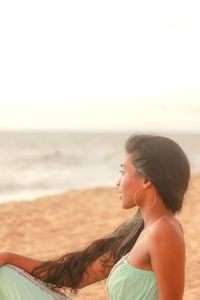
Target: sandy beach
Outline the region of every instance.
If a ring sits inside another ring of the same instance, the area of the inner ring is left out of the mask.
[[[136,209],[126,210],[122,209],[116,188],[106,188],[101,187],[97,188],[84,190],[72,190],[60,195],[56,195],[39,198],[32,201],[27,201],[11,202],[0,205],[0,223],[1,229],[0,233],[1,247],[0,251],[12,251],[24,255],[44,260],[58,256],[70,251],[77,250],[85,246],[91,241],[104,235],[116,228],[121,223],[135,214]],[[199,197],[200,191],[200,176],[194,175],[191,180],[189,189],[185,197],[184,203],[182,211],[177,217],[181,222],[184,229],[187,255],[185,287],[184,300],[196,300],[200,299],[200,255],[199,251],[200,245],[200,201]],[[81,290],[77,297],[72,295],[72,298],[86,300],[105,300],[105,283],[103,281],[98,283],[91,285]]]

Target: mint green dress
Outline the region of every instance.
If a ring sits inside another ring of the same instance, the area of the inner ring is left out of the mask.
[[[55,292],[52,287],[52,285],[47,284],[40,280],[34,277],[20,268],[8,264],[0,267],[0,300],[73,300],[59,289]]]
[[[130,264],[127,259],[127,254],[120,259],[114,266],[109,275],[106,281],[106,286],[108,298],[110,300],[158,300],[158,295],[157,284],[155,276],[153,271],[143,270],[135,267]]]

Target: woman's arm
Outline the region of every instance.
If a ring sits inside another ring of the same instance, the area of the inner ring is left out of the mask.
[[[15,253],[9,252],[3,252],[1,253],[0,254],[0,266],[7,264],[11,264],[16,266],[24,270],[29,273],[31,273],[34,268],[42,264],[43,261],[38,260],[34,259],[24,256]]]
[[[113,262],[112,257],[109,252],[98,258],[86,268],[81,281],[78,287],[78,288],[82,288],[86,286],[102,280],[106,278],[107,278],[108,275],[113,265]],[[39,266],[44,262],[42,261],[23,256],[15,253],[9,252],[3,252],[1,253],[0,254],[0,266],[7,264],[11,264],[16,266],[22,269],[31,274],[33,269]],[[108,267],[104,270],[101,263],[101,259],[108,259]],[[42,279],[41,276],[40,279]]]
[[[158,288],[158,294],[159,300],[182,300],[183,298],[185,278],[185,247],[184,238],[182,234],[177,229],[174,225],[170,223],[165,220],[160,220],[151,231],[150,235],[149,250],[151,258],[152,266],[156,279]]]

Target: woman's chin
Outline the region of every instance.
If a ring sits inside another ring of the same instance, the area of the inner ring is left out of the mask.
[[[136,207],[136,205],[134,204],[130,204],[123,202],[122,203],[122,208],[125,209],[130,209]]]
[[[119,198],[121,201],[123,210],[124,209],[128,209],[132,208],[136,206],[134,202],[134,204],[132,203],[129,202],[131,201],[126,201],[126,199],[122,196],[124,195],[120,195]]]
[[[123,202],[122,203],[122,208],[125,209],[129,209],[130,208],[128,204]]]

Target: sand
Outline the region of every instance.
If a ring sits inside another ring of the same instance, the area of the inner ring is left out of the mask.
[[[132,217],[136,213],[136,208],[129,210],[122,210],[120,202],[116,188],[105,188],[101,187],[87,190],[72,190],[60,195],[56,195],[39,198],[32,201],[27,201],[11,202],[0,205],[0,234],[1,246],[0,250],[12,251],[24,255],[44,260],[58,256],[70,251],[78,250],[87,244],[91,241],[104,235],[111,231],[124,221]],[[200,192],[200,174],[192,177],[188,191],[185,198],[182,212],[177,217],[181,222],[184,229],[187,254],[186,273],[184,300],[200,300],[200,255],[199,251],[200,247],[200,200],[199,196]],[[105,283],[103,281],[84,288],[79,293],[77,297],[73,296],[75,299],[94,300],[106,300],[105,289]]]

